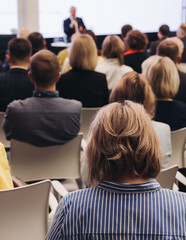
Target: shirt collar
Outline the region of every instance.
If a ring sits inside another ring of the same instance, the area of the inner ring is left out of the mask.
[[[28,71],[28,68],[27,68],[20,66],[13,66],[9,68],[12,69],[16,69],[14,68],[19,69],[23,69],[27,71]]]
[[[50,98],[55,97],[59,97],[59,92],[57,91],[33,91],[33,97],[52,97]]]
[[[160,186],[158,182],[154,179],[147,182],[134,184],[123,184],[112,181],[106,181],[99,184],[98,187],[99,188],[109,191],[113,192],[122,193],[139,193],[150,192],[154,192],[160,190],[161,187]]]

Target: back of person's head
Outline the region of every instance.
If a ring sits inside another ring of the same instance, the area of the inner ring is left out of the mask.
[[[180,81],[179,78],[178,71],[175,64],[169,57],[165,57],[154,55],[145,60],[142,64],[142,73],[147,79],[151,86],[153,91],[155,94],[157,98],[163,99],[170,98],[174,97],[178,90]]]
[[[120,181],[124,179],[132,179],[139,178],[147,179],[156,177],[160,170],[160,165],[162,154],[160,144],[157,136],[151,125],[151,120],[149,116],[142,105],[128,100],[126,100],[122,103],[112,103],[102,108],[97,114],[91,125],[88,142],[86,150],[86,156],[88,164],[90,181],[93,185],[108,180]]]
[[[184,38],[186,35],[186,23],[182,23],[184,24],[181,24],[177,32],[177,37],[182,38]]]
[[[46,88],[51,86],[55,83],[59,73],[60,68],[58,59],[56,55],[50,51],[46,50],[41,50],[32,56],[30,65],[30,69],[32,77],[36,85],[45,88],[46,86]]]
[[[153,92],[151,87],[145,77],[138,73],[134,71],[133,71],[126,73],[119,82],[113,89],[110,95],[109,102],[109,103],[118,102],[122,102],[125,100],[130,100],[143,105],[146,110],[151,116],[152,117],[154,116],[155,108],[155,96]]]
[[[8,44],[8,52],[12,63],[15,64],[18,62],[22,62],[24,63],[28,62],[31,55],[32,49],[31,43],[27,39],[21,38],[15,38],[11,40],[10,40]]]
[[[164,37],[168,37],[170,33],[170,30],[168,25],[164,24],[160,26],[159,31],[162,35]]]
[[[39,51],[45,48],[45,41],[42,35],[40,34],[42,33],[37,32],[33,32],[28,35],[28,39],[29,39],[32,45],[32,53],[34,54]]]
[[[142,50],[146,49],[148,43],[148,39],[146,35],[146,34],[139,32],[141,31],[136,30],[132,30],[127,33],[126,40],[128,44],[130,49],[137,50]]]
[[[121,28],[122,37],[125,38],[128,32],[133,29],[131,25],[127,24],[125,25]]]
[[[103,56],[107,58],[107,59],[112,58],[116,58],[120,61],[119,62],[121,66],[123,63],[123,53],[125,49],[125,46],[123,41],[118,36],[114,35],[110,35],[106,37],[103,42],[102,47]]]
[[[179,50],[177,45],[173,42],[169,40],[165,39],[167,40],[162,41],[158,46],[157,49],[157,55],[162,56],[166,56],[170,58],[175,63],[177,63],[179,54]]]
[[[98,57],[96,44],[95,43],[92,37],[87,34],[82,34],[75,38],[74,40],[71,44],[69,56],[69,61],[72,68],[76,68],[86,70],[94,70],[96,66],[97,62],[97,57]]]
[[[184,49],[184,45],[182,40],[177,37],[169,37],[171,38],[166,38],[167,41],[170,41],[176,44],[178,48],[178,56],[180,59],[181,61],[182,54]]]

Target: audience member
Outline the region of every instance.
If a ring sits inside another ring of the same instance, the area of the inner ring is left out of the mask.
[[[180,53],[179,49],[180,49],[179,45],[183,47],[183,43],[182,42],[179,38],[175,37],[171,38],[168,38],[160,43],[157,48],[157,54],[160,56],[165,56],[169,57],[175,64],[177,68],[181,58],[182,52]],[[186,102],[186,73],[182,72],[178,69],[179,79],[180,77],[180,83],[178,91],[174,98],[175,99]],[[183,51],[183,48],[181,48],[182,49]]]
[[[146,35],[137,30],[132,30],[127,33],[126,40],[128,44],[129,48],[129,50],[124,53],[124,63],[129,66],[133,68],[135,72],[141,73],[141,65],[143,61],[147,59],[148,55],[145,51],[148,43],[148,40]]]
[[[53,221],[45,240],[80,239],[172,239],[177,238],[182,239],[186,239],[186,194],[161,188],[159,184],[154,178],[159,174],[161,161],[162,157],[160,145],[156,134],[152,127],[149,115],[147,114],[142,105],[129,101],[124,101],[124,103],[112,103],[101,109],[98,113],[92,124],[87,148],[86,152],[89,172],[89,177],[93,187],[73,192],[64,197],[59,204]]]
[[[103,56],[106,58],[103,64],[99,65],[96,67],[96,71],[106,74],[107,81],[109,90],[112,90],[113,88],[118,82],[125,73],[133,70],[132,68],[123,64],[123,54],[125,47],[123,42],[118,36],[114,35],[112,36],[110,35],[105,38],[103,42],[102,47]]]
[[[86,28],[82,19],[83,18],[76,17],[76,9],[73,5],[70,9],[70,17],[65,20],[63,24],[65,34],[67,35],[67,42],[70,42],[71,40],[71,36],[76,32],[80,32],[84,29]]]
[[[56,83],[59,79],[60,75],[59,70],[59,63],[57,57],[51,52],[46,50],[42,50],[32,56],[30,67],[31,71],[29,73],[30,78],[36,87],[32,97],[25,100],[14,101],[8,106],[5,117],[3,121],[3,126],[7,140],[14,139],[32,144],[38,146],[46,146],[63,144],[72,139],[78,134],[80,126],[81,108],[81,103],[74,100],[68,100],[60,98],[56,89]]]
[[[0,111],[1,111],[5,112],[8,104],[14,100],[19,99],[24,99],[32,96],[32,92],[34,88],[33,84],[30,81],[28,75],[29,62],[31,54],[32,48],[30,42],[26,39],[20,38],[16,38],[9,41],[8,46],[8,50],[9,54],[6,55],[7,60],[10,67],[10,71],[6,72],[0,74]]]
[[[13,184],[12,179],[10,173],[10,169],[8,163],[7,157],[4,146],[0,141],[0,190],[8,189],[13,188]]]
[[[32,46],[32,55],[41,50],[45,49],[46,45],[46,42],[42,35],[38,32],[33,32],[28,35],[28,40],[31,42]]]
[[[179,37],[183,42],[184,46],[184,50],[182,54],[181,62],[186,63],[186,23],[182,23],[184,24],[181,24],[177,32],[177,37]]]
[[[158,40],[157,41],[153,41],[150,46],[150,55],[155,55],[156,53],[157,46],[161,43],[160,42],[169,37],[170,31],[169,26],[165,24],[163,25],[161,25],[157,34],[158,38]]]
[[[108,103],[108,96],[109,96],[106,77],[105,74],[99,73],[94,71],[96,66],[97,60],[97,50],[96,45],[93,38],[86,34],[82,34],[73,41],[71,45],[69,58],[72,69],[68,72],[62,75],[57,86],[60,96],[66,98],[71,99],[75,99],[81,101],[84,107],[100,107]]]
[[[186,127],[186,103],[172,99],[176,94],[178,90],[180,81],[179,82],[179,77],[178,72],[174,63],[170,58],[154,55],[149,58],[142,63],[143,74],[147,79],[151,86],[155,94],[157,99],[155,116],[155,120],[166,123],[170,126],[172,131],[185,127]]]
[[[123,51],[127,51],[129,48],[127,43],[126,38],[127,33],[131,30],[133,30],[132,26],[128,24],[124,25],[121,29],[121,36],[125,45],[125,50]]]
[[[154,117],[155,111],[155,96],[151,88],[151,87],[145,78],[141,75],[136,72],[132,72],[126,73],[119,82],[113,89],[110,95],[109,102],[109,103],[118,102],[122,102],[125,100],[129,100],[142,104],[151,117],[152,118]],[[163,169],[167,167],[172,152],[171,143],[170,128],[167,124],[155,121],[152,121],[152,126],[156,132],[159,138],[163,151],[163,156],[162,167]]]

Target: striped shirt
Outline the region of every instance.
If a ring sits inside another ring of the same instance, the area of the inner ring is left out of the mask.
[[[166,189],[162,189],[156,180],[150,180],[152,181],[138,184],[121,184],[111,181],[104,182],[96,186],[97,187],[76,191],[71,193],[62,199],[57,209],[54,220],[45,239],[47,240],[59,240],[63,239],[76,240],[93,239],[98,240],[103,240],[144,239],[186,239],[186,195],[183,193],[176,192]]]

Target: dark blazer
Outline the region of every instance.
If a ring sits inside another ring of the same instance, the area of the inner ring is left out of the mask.
[[[181,62],[186,63],[186,37],[185,37],[181,39],[183,42],[184,46],[184,50],[182,55]]]
[[[28,76],[28,71],[24,69],[18,68],[13,68],[8,71],[9,72],[1,73],[0,76],[0,111],[1,111],[5,112],[6,110],[7,105],[14,100],[20,99],[24,99],[32,96],[32,93],[34,89],[34,85],[31,82]]]
[[[145,52],[139,52],[130,54],[124,56],[124,64],[133,68],[133,70],[139,73],[141,73],[142,72],[141,65],[143,62],[144,61],[148,58],[148,54]]]
[[[180,79],[180,85],[177,93],[175,97],[174,98],[174,99],[185,102],[186,104],[186,73],[182,72],[178,70],[178,72]]]
[[[68,72],[62,75],[58,83],[57,84],[57,90],[59,91],[59,95],[62,97],[69,99],[73,99],[78,100],[82,102],[83,107],[101,107],[104,105],[108,104],[109,93],[107,84],[106,75],[95,71],[91,71],[78,69],[73,69]]]
[[[65,34],[67,35],[67,41],[69,42],[71,41],[71,37],[75,32],[74,28],[72,28],[70,27],[71,21],[71,19],[69,18],[65,20],[63,25]],[[84,24],[82,19],[77,17],[76,18],[78,25],[78,27],[82,26],[85,30],[86,28]]]

